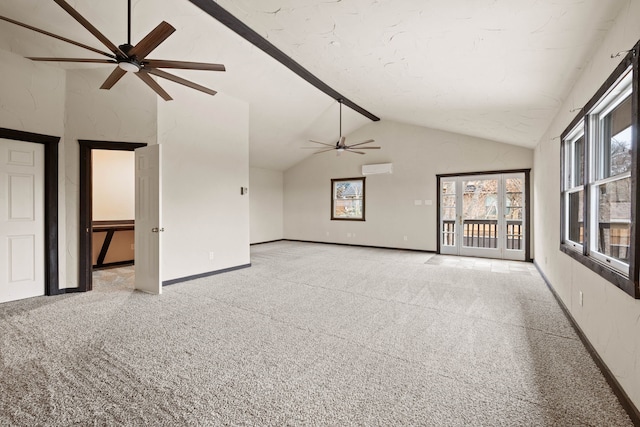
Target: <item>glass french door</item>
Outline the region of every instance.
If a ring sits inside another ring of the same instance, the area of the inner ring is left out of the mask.
[[[499,174],[463,176],[440,178],[440,253],[458,255],[517,260],[525,260],[526,253],[525,228],[525,173]]]

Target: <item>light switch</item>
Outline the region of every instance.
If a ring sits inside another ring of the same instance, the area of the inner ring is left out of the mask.
[[[417,206],[421,206],[423,203],[423,201],[421,200],[414,200],[414,205]]]

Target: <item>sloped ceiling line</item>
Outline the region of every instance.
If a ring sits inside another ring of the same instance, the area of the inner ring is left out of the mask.
[[[324,93],[373,121],[379,121],[380,118],[351,101],[326,84],[298,63],[237,18],[212,0],[188,0],[209,15],[272,57],[309,83]]]

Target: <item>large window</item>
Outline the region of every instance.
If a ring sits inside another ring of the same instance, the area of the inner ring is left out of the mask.
[[[638,80],[638,59],[632,50],[605,84],[587,104],[562,136],[562,230],[561,249],[636,298],[640,298],[638,282],[640,267],[635,246],[640,242],[637,228],[632,226],[635,222],[635,211],[633,207],[637,200],[638,186],[634,181],[637,175],[638,137],[638,94],[632,89]],[[636,53],[640,47],[640,42],[635,48]]]
[[[354,220],[365,221],[365,177],[361,178],[332,179],[331,182],[332,197],[331,202],[331,220]]]

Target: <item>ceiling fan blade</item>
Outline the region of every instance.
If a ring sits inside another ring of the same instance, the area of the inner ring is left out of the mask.
[[[200,85],[190,81],[182,78],[157,69],[151,68],[146,68],[142,69],[149,73],[157,76],[183,85],[203,92],[214,96],[217,92],[213,90]]]
[[[126,73],[127,72],[118,67],[116,67],[113,71],[108,77],[105,81],[100,88],[101,89],[111,89]]]
[[[174,27],[164,21],[163,21],[129,51],[129,56],[135,56],[142,59],[157,47],[173,33],[176,31]]]
[[[313,154],[317,154],[326,152],[335,150],[335,148],[331,148],[329,149],[323,149],[319,151],[312,153]]]
[[[359,147],[358,149],[360,150],[365,149],[381,149],[381,147]],[[355,146],[350,146],[345,148],[350,149]]]
[[[226,71],[225,65],[220,64],[204,63],[183,61],[161,60],[147,59],[142,62],[143,65],[155,68],[162,68],[185,69],[199,70],[218,71]]]
[[[363,155],[366,153],[362,152],[353,150],[347,148],[343,151],[355,153]]]
[[[35,61],[41,61],[62,62],[66,62],[89,63],[110,63],[117,64],[117,61],[113,60],[103,59],[95,59],[73,58],[58,58],[36,57],[28,57],[26,58]]]
[[[104,52],[98,49],[92,47],[69,39],[49,32],[14,20],[0,15],[0,20],[3,20],[25,28],[57,39],[74,45],[94,52],[108,57],[115,58],[115,55]]]
[[[331,147],[334,147],[335,149],[335,144],[330,144],[313,140],[309,140],[309,142],[320,144]],[[309,148],[313,148],[315,147],[311,147]]]
[[[143,81],[153,90],[166,101],[169,101],[173,99],[150,75],[143,71],[141,71],[135,74]]]
[[[350,147],[353,147],[369,143],[374,142],[376,141],[372,139],[369,139],[369,140],[361,142],[356,144],[350,145]]]
[[[54,0],[54,2],[58,4],[62,8],[91,33],[111,51],[115,54],[126,58],[127,56],[119,47],[114,44],[87,20],[81,15],[72,7],[67,3],[63,0]]]

